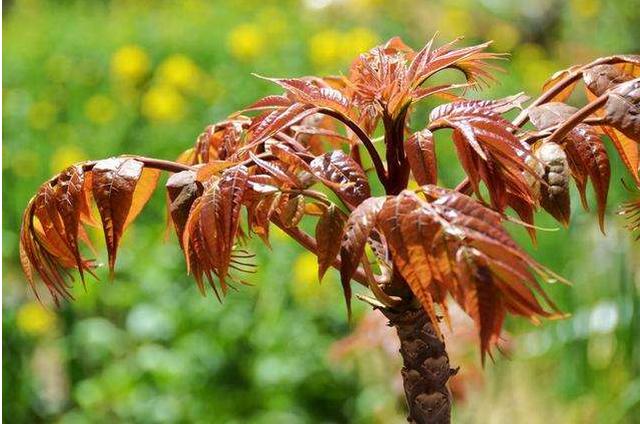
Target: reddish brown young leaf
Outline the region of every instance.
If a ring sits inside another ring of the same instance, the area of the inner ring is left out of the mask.
[[[411,290],[420,302],[425,312],[434,325],[436,332],[440,336],[439,322],[434,305],[438,302],[445,313],[445,292],[456,283],[452,280],[448,280],[449,287],[443,285],[444,281],[443,275],[451,276],[446,257],[448,253],[444,250],[438,248],[447,245],[441,238],[443,221],[436,211],[428,204],[420,200],[413,192],[404,191],[397,196],[390,198],[384,205],[378,216],[378,225],[384,235],[389,247],[395,267],[408,284]]]
[[[443,264],[438,264],[438,260],[443,259],[434,248],[434,242],[440,235],[442,228],[437,216],[437,212],[427,204],[422,204],[420,208],[413,210],[400,220],[400,230],[406,251],[407,262],[398,263],[398,268],[430,318],[439,331],[439,327],[434,306],[436,302],[443,306],[445,301],[445,295],[440,295],[440,286],[444,284],[442,276],[444,270],[439,269]],[[442,287],[442,292],[446,293],[447,287]],[[446,283],[453,285],[452,280]]]
[[[313,80],[298,78],[299,79],[290,78],[286,79],[270,78],[260,77],[275,83],[282,87],[292,96],[295,101],[315,107],[332,109],[345,115],[349,115],[350,102],[348,98],[340,91],[327,85],[322,86],[317,85],[320,80]],[[271,103],[275,102],[272,99]]]
[[[505,311],[524,316],[536,322],[538,316],[552,317],[557,315],[544,311],[533,293],[539,294],[555,310],[555,306],[544,294],[534,274],[548,276],[547,271],[524,253],[501,226],[501,215],[483,206],[465,195],[433,186],[425,186],[423,190],[432,203],[426,203],[411,192],[406,191],[386,201],[378,216],[377,225],[382,231],[389,245],[395,265],[413,292],[421,301],[426,313],[436,321],[433,304],[445,301],[442,293],[449,292],[476,322],[481,341],[483,356],[498,339]]]
[[[532,124],[539,130],[545,130],[560,124],[566,120],[579,109],[561,102],[550,102],[537,106],[533,106],[527,111]]]
[[[208,252],[213,270],[220,280],[223,293],[227,290],[225,281],[231,260],[232,252],[239,226],[240,211],[248,180],[248,169],[242,165],[227,169],[217,181],[211,183],[205,190],[202,196],[201,208],[199,220],[200,229]]]
[[[195,174],[196,180],[202,183],[208,180],[212,179],[212,177],[217,177],[226,169],[231,167],[235,164],[229,161],[215,160],[211,160],[206,163],[199,166]]]
[[[103,226],[109,261],[109,269],[113,272],[118,247],[120,239],[127,226],[134,220],[150,197],[156,185],[159,173],[156,169],[145,169],[143,164],[135,159],[125,158],[111,158],[97,162],[92,171],[93,177],[92,185],[93,195],[100,214]]]
[[[361,167],[341,150],[336,150],[313,159],[310,164],[312,172],[319,178],[330,181],[339,185],[336,191],[344,201],[353,206],[359,205],[362,201],[371,196],[368,180]]]
[[[421,246],[424,235],[420,230],[424,229],[428,231],[435,217],[431,221],[431,209],[418,210],[421,202],[414,192],[404,191],[398,195],[387,200],[378,214],[377,225],[384,235],[392,255],[394,265],[405,280],[429,317],[440,337],[438,320],[435,311],[433,299],[428,289],[431,282],[431,274],[428,267],[428,256],[417,249],[413,249],[410,255],[409,246]],[[423,226],[420,216],[426,220]],[[427,239],[423,241],[427,242],[431,241]]]
[[[301,121],[305,118],[317,112],[317,108],[304,103],[295,103],[285,109],[277,109],[265,115],[260,119],[254,121],[249,129],[251,136],[251,142],[255,144],[268,138],[274,135],[278,132],[292,125]]]
[[[457,124],[453,134],[453,140],[461,165],[469,177],[473,191],[481,197],[480,180],[486,184],[493,207],[501,211],[507,206],[507,192],[512,192],[533,206],[535,202],[528,180],[529,176],[536,175],[533,169],[525,162],[530,153],[514,139],[512,134],[503,129],[497,129],[496,133],[482,129],[481,124],[474,129],[466,123],[462,124]]]
[[[281,197],[281,210],[279,214],[280,220],[285,227],[290,228],[295,227],[299,224],[303,217],[305,212],[305,199],[303,195],[295,195],[293,196],[285,195]]]
[[[631,133],[627,134],[616,127],[620,125],[633,126],[634,117],[626,115],[627,106],[624,100],[614,92],[618,89],[625,89],[629,81],[640,76],[640,56],[626,55],[615,57],[622,62],[615,65],[607,64],[595,66],[583,72],[583,77],[588,99],[591,101],[608,91],[613,92],[604,109],[596,113],[608,120],[605,116],[609,113],[617,113],[618,124],[611,126],[601,126],[602,131],[611,138],[624,164],[632,175],[637,186],[640,186],[640,177],[638,173],[640,165],[638,138]],[[638,109],[637,104],[635,110],[637,114]],[[633,112],[631,107],[628,111]],[[624,118],[625,123],[621,123]]]
[[[583,80],[587,89],[596,96],[599,96],[603,94],[607,91],[622,83],[633,79],[633,75],[630,75],[624,72],[624,68],[622,68],[618,65],[605,64],[601,65],[598,65],[584,71],[583,74]]]
[[[308,163],[303,159],[290,147],[282,143],[270,145],[269,148],[271,153],[283,163],[294,168],[294,169],[308,171],[306,172],[311,172],[311,169]]]
[[[271,218],[276,212],[277,208],[280,203],[282,194],[279,191],[265,196],[253,206],[248,208],[249,227],[251,231],[259,236],[267,246],[270,246],[269,239],[269,230]]]
[[[431,204],[442,209],[441,215],[451,224],[455,226],[453,234],[464,234],[465,239],[469,241],[472,245],[491,257],[493,261],[499,260],[517,268],[522,280],[532,286],[537,293],[544,297],[545,301],[555,310],[558,310],[553,303],[546,296],[531,273],[526,271],[527,267],[546,278],[561,279],[538,264],[523,251],[513,240],[502,226],[502,215],[486,207],[467,196],[457,192],[433,186],[422,187],[428,193],[435,199]]]
[[[498,288],[494,281],[494,277],[486,262],[476,249],[463,247],[457,252],[458,277],[465,288],[464,309],[471,317],[477,326],[480,340],[481,358],[483,364],[486,352],[490,354],[490,347],[498,343],[506,312],[501,291]]]
[[[34,200],[34,214],[38,221],[43,236],[41,242],[46,246],[48,251],[54,253],[56,257],[68,267],[75,263],[75,258],[66,240],[64,226],[57,207],[55,193],[55,186],[52,184],[45,184],[40,189]]]
[[[433,39],[417,54],[399,39],[392,39],[384,45],[376,47],[361,55],[352,65],[349,76],[349,84],[354,90],[353,100],[360,107],[362,115],[371,123],[384,114],[393,119],[400,115],[413,102],[435,93],[451,93],[448,91],[461,85],[446,84],[436,88],[421,88],[422,84],[435,73],[447,68],[460,70],[467,77],[468,85],[486,83],[492,79],[490,72],[498,68],[487,63],[501,55],[484,52],[489,43],[454,50],[453,46],[457,40],[433,50]],[[367,129],[373,127],[368,123]]]
[[[345,220],[341,212],[336,206],[332,204],[326,210],[322,216],[320,217],[316,226],[315,235],[317,243],[318,273],[318,278],[321,281],[328,268],[333,264],[340,250],[341,242]]]
[[[514,109],[521,109],[523,103],[529,99],[522,92],[514,95],[499,99],[491,100],[462,100],[441,105],[433,109],[430,114],[429,119],[431,123],[440,119],[462,116],[473,116],[478,115],[482,116],[493,115],[499,115]],[[511,129],[511,124],[505,120],[505,122],[500,122]]]
[[[549,80],[544,83],[542,88],[542,92],[545,93],[555,87],[559,83],[567,78],[580,68],[579,64],[563,70],[558,71],[551,76]],[[577,79],[569,84],[559,92],[547,100],[550,102],[564,102],[570,97],[574,90],[578,81]]]
[[[284,95],[269,95],[255,102],[246,108],[245,111],[256,111],[260,110],[281,108],[290,106],[294,101],[288,97]]]
[[[193,148],[189,151],[184,152],[179,159],[179,163],[185,163],[191,165],[207,163],[214,160],[227,160],[244,142],[244,135],[252,121],[248,117],[237,114],[232,117],[205,128],[204,132],[199,135]]]
[[[412,82],[414,86],[420,85],[427,79],[439,71],[448,68],[457,69],[464,73],[469,82],[487,85],[493,80],[491,71],[500,69],[494,65],[488,64],[487,60],[495,60],[503,55],[485,52],[490,43],[483,43],[475,46],[465,47],[458,49],[452,48],[460,38],[455,40],[431,51],[431,42],[427,44],[423,50],[416,55],[414,62],[410,67],[411,71]]]
[[[531,286],[553,309],[558,310],[555,306],[546,296],[529,270],[533,271],[547,278],[551,277],[558,278],[533,260],[521,250],[504,229],[500,223],[502,219],[500,214],[488,209],[472,199],[459,193],[440,189],[440,197],[434,202],[435,206],[443,208],[443,215],[451,224],[461,228],[467,241],[486,255],[491,257],[492,262],[503,265],[504,269],[509,271],[509,275],[519,275],[519,281]],[[510,282],[515,285],[515,280]]]
[[[588,127],[587,125],[581,124],[568,134],[565,149],[568,155],[572,160],[568,163],[572,169],[573,174],[577,175],[581,172],[587,172],[590,178],[595,191],[598,208],[598,215],[600,228],[604,233],[604,218],[606,207],[611,174],[608,154],[603,142],[593,128]],[[585,198],[584,193],[584,187],[577,184],[583,199]],[[582,200],[585,205],[587,200]]]
[[[609,137],[613,143],[623,163],[633,178],[637,186],[640,186],[640,177],[639,173],[640,169],[640,153],[639,144],[614,127],[606,125],[603,125],[597,128],[598,131],[603,133]],[[595,100],[595,95],[589,91],[586,92],[590,101]],[[604,110],[600,110],[595,113],[600,116],[602,116],[606,113]]]
[[[344,227],[344,232],[340,248],[341,266],[340,273],[343,286],[348,284],[356,270],[364,253],[365,247],[371,233],[377,222],[377,216],[381,209],[386,199],[382,197],[373,197],[365,200],[351,213]]]
[[[125,229],[131,224],[140,213],[152,195],[157,185],[160,174],[160,170],[147,167],[144,167],[140,177],[136,183],[131,205],[127,217],[125,224]]]
[[[88,247],[92,248],[81,223],[92,223],[87,199],[87,180],[90,188],[90,180],[80,164],[69,167],[56,177],[42,185],[37,194],[30,201],[25,211],[20,231],[20,244],[19,248],[20,262],[35,296],[39,299],[35,277],[39,276],[57,305],[60,298],[70,298],[70,269],[75,268],[79,271],[84,285],[84,270],[92,273],[93,261],[83,258],[79,249],[79,240],[83,241]]]
[[[638,78],[619,85],[611,90],[604,108],[605,110],[604,118],[606,123],[612,126],[637,143],[640,143],[640,78]]]
[[[58,178],[56,186],[54,189],[54,195],[57,211],[62,221],[64,229],[62,233],[69,249],[73,254],[81,278],[84,284],[84,269],[83,260],[80,254],[78,243],[78,236],[81,214],[81,209],[84,199],[84,172],[81,165],[73,165],[61,173]]]
[[[514,210],[519,217],[521,221],[528,225],[526,229],[534,245],[537,245],[537,239],[536,230],[534,227],[534,220],[535,206],[516,194],[507,190],[507,205]]]
[[[60,298],[71,298],[64,265],[65,259],[59,256],[59,253],[52,249],[47,237],[35,216],[35,197],[29,203],[24,214],[20,234],[20,259],[22,267],[32,290],[36,298],[40,299],[37,289],[34,271],[41,279],[57,305]]]
[[[640,187],[640,153],[639,144],[625,135],[615,128],[607,126],[602,126],[601,129],[612,141],[622,161],[629,172],[632,176],[637,186]]]
[[[421,131],[413,133],[407,140],[405,144],[405,150],[413,176],[419,185],[434,184],[437,182],[437,166],[434,141],[432,134],[427,128]]]
[[[220,299],[212,274],[215,269],[210,252],[208,251],[200,223],[203,200],[203,195],[196,198],[192,205],[184,230],[182,244],[187,265],[187,272],[193,276],[202,295],[205,295],[203,276],[206,277],[217,298]]]
[[[522,144],[514,134],[515,128],[498,113],[519,104],[519,96],[494,101],[473,101],[457,102],[441,106],[431,112],[429,128],[433,130],[440,128],[454,128],[453,139],[460,162],[468,176],[474,192],[480,197],[479,181],[484,181],[489,191],[492,205],[501,212],[507,205],[507,189],[533,205],[534,201],[526,175],[536,175],[525,161],[529,155],[528,146]]]
[[[297,177],[280,164],[276,162],[271,162],[261,159],[252,153],[248,154],[256,165],[265,172],[279,182],[279,184],[285,187],[299,187],[301,184]]]
[[[305,118],[297,125],[293,125],[291,129],[295,134],[297,140],[304,146],[308,147],[312,154],[317,155],[323,154],[326,150],[323,141],[328,141],[334,148],[338,148],[343,143],[350,140],[349,138],[337,132],[336,121],[334,118],[324,114],[316,113]]]

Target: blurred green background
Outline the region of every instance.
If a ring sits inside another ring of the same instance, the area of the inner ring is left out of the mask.
[[[99,281],[75,290],[77,301],[60,309],[40,307],[28,291],[17,261],[18,230],[22,209],[41,182],[72,162],[126,153],[172,158],[191,145],[203,127],[277,89],[250,75],[293,76],[344,72],[355,55],[397,34],[417,49],[438,29],[441,43],[463,34],[467,43],[495,39],[494,50],[512,53],[501,83],[481,96],[507,95],[522,90],[533,95],[553,71],[603,55],[640,52],[640,6],[636,0],[442,1],[374,0],[238,1],[52,1],[26,0],[3,2],[3,418],[8,423],[194,422],[199,423],[404,423],[396,348],[382,322],[357,301],[353,323],[348,323],[335,271],[318,285],[315,259],[276,231],[271,252],[254,242],[260,271],[249,279],[255,287],[243,287],[219,305],[213,296],[201,298],[186,272],[175,240],[163,241],[165,214],[162,192],[157,194],[123,241],[114,282],[101,269]],[[463,367],[455,381],[455,422],[482,423],[640,423],[640,254],[615,213],[616,204],[629,196],[619,181],[624,175],[616,157],[605,239],[599,232],[594,214],[580,211],[575,195],[572,228],[541,233],[535,250],[520,228],[513,233],[541,261],[575,283],[573,287],[550,286],[549,292],[572,317],[535,327],[524,321],[508,320],[510,358],[499,355],[482,370],[474,338],[465,322],[448,338],[453,363]],[[438,145],[444,184],[453,185],[461,178],[457,167],[446,168],[455,157],[446,142]],[[539,225],[556,226],[549,218],[540,216]],[[424,110],[412,124],[424,124]]]

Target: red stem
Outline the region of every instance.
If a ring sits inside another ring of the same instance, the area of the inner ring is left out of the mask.
[[[360,139],[367,150],[370,156],[376,171],[378,178],[383,185],[386,185],[387,181],[387,173],[383,163],[373,143],[366,133],[354,122],[341,114],[330,109],[321,109],[317,112],[333,117],[342,122],[350,128],[356,135]]]
[[[195,170],[192,166],[166,160],[144,157],[142,156],[126,155],[119,156],[133,159],[143,163],[147,167],[151,168],[165,171],[175,173],[187,170]],[[82,164],[83,170],[87,171],[92,169],[96,165],[98,161],[89,161]]]
[[[409,173],[409,169],[404,151],[404,135],[405,125],[408,108],[404,108],[395,119],[387,115],[383,116],[383,122],[385,129],[386,158],[387,162],[388,172],[387,184],[385,184],[385,189],[387,194],[394,195],[406,188],[408,181]]]
[[[590,115],[600,108],[606,103],[609,96],[609,92],[606,92],[583,107],[576,112],[564,122],[549,136],[548,141],[558,142],[558,141],[563,139],[567,134],[572,129]]]

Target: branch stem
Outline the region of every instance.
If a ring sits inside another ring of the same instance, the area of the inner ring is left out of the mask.
[[[600,108],[606,103],[610,93],[605,93],[580,109],[576,112],[553,131],[553,133],[549,136],[548,141],[557,142],[563,139],[573,128],[584,120],[590,115]]]
[[[385,132],[386,157],[388,173],[385,189],[387,194],[395,195],[407,187],[409,172],[409,168],[404,150],[404,135],[406,120],[408,109],[405,108],[395,117],[387,115],[383,115],[383,121]]]
[[[354,132],[364,145],[372,161],[378,177],[380,181],[385,186],[387,182],[387,173],[381,158],[376,149],[372,141],[362,128],[354,122],[339,113],[332,110],[322,108],[318,112],[332,117],[340,121],[349,127],[350,130]]]

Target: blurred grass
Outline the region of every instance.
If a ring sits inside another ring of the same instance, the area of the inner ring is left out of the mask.
[[[256,287],[243,287],[219,305],[212,296],[201,299],[185,272],[176,243],[161,243],[164,226],[163,195],[157,194],[125,239],[113,283],[100,271],[101,281],[76,290],[77,301],[58,310],[40,308],[27,290],[17,264],[17,236],[22,209],[40,183],[66,165],[80,160],[130,153],[172,158],[190,145],[204,126],[276,89],[249,74],[280,76],[344,72],[352,56],[396,34],[417,48],[438,29],[441,42],[465,34],[465,43],[494,38],[496,50],[513,53],[501,84],[480,96],[498,96],[523,90],[534,95],[548,75],[570,64],[613,53],[637,53],[640,49],[640,8],[632,1],[587,0],[523,2],[335,0],[283,1],[52,1],[22,0],[3,3],[3,182],[3,422],[253,422],[401,422],[401,399],[391,381],[398,369],[368,351],[355,367],[328,360],[326,353],[332,343],[350,332],[335,272],[319,286],[313,259],[279,233],[273,234],[274,250],[256,247],[260,272],[251,278]],[[539,233],[539,247],[534,251],[521,228],[513,233],[539,260],[575,283],[573,287],[553,286],[549,291],[571,318],[537,327],[513,319],[507,323],[514,340],[513,360],[500,357],[484,371],[484,385],[473,384],[465,400],[455,404],[457,422],[547,422],[592,423],[637,422],[640,415],[640,305],[637,248],[614,215],[615,205],[628,196],[618,180],[625,174],[616,158],[606,236],[599,235],[593,214],[580,211],[574,196],[574,225],[568,230]],[[454,185],[462,175],[456,166],[441,166],[443,184]],[[445,140],[437,146],[442,164],[455,160]],[[479,365],[476,351],[469,357],[453,356],[464,368]],[[420,109],[412,125],[423,125],[427,108]],[[550,227],[556,224],[542,215],[537,224]],[[367,309],[357,303],[355,322]]]

